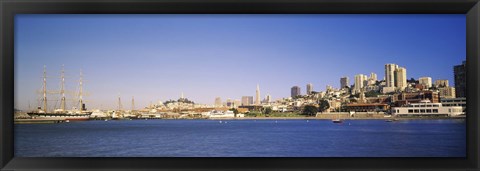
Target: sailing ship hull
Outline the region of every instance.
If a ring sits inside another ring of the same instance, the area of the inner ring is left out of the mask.
[[[34,119],[50,119],[61,120],[78,121],[82,121],[89,120],[91,113],[92,112],[86,112],[88,113],[76,114],[58,113],[26,113]]]

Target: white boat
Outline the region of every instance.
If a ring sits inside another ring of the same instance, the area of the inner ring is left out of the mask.
[[[392,114],[397,117],[440,117],[453,117],[457,116],[462,115],[464,114],[463,110],[461,106],[444,106],[443,107],[441,103],[432,103],[428,100],[424,100],[419,103],[412,103],[402,107],[393,107],[392,110]]]
[[[104,112],[100,110],[94,110],[90,116],[90,118],[106,118],[108,117],[107,113]]]
[[[209,115],[209,118],[231,118],[235,117],[235,115],[233,111],[227,111],[223,112],[221,111],[213,110],[209,113],[208,117]]]

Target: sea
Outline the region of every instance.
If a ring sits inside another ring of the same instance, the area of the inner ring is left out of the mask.
[[[14,157],[466,157],[466,123],[464,119],[401,120],[388,123],[384,120],[346,120],[342,123],[334,123],[330,120],[284,119],[211,120],[149,120],[113,120],[105,121],[101,120],[50,124],[16,124],[14,128]]]

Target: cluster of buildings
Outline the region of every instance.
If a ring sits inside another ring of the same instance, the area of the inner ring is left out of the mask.
[[[268,94],[262,99],[260,95],[260,88],[258,84],[256,88],[255,96],[242,96],[241,99],[229,99],[224,100],[220,97],[216,97],[213,105],[208,105],[188,103],[180,99],[184,99],[183,94],[179,100],[168,103],[160,103],[147,107],[151,109],[167,111],[178,110],[202,111],[213,110],[228,110],[234,108],[243,113],[249,111],[260,111],[269,108],[276,112],[297,112],[302,110],[304,106],[309,105],[319,106],[321,101],[327,101],[329,105],[328,109],[322,112],[382,112],[389,113],[392,107],[397,107],[406,106],[413,103],[418,103],[426,100],[432,103],[441,103],[445,106],[466,106],[466,68],[465,61],[462,64],[454,66],[453,70],[455,81],[453,86],[451,86],[448,79],[439,79],[435,80],[427,76],[416,79],[407,77],[407,68],[394,64],[386,64],[384,69],[385,73],[384,79],[379,80],[377,74],[371,72],[369,75],[359,74],[354,76],[353,84],[350,84],[349,76],[340,78],[340,86],[338,89],[328,85],[324,91],[314,91],[313,83],[306,84],[306,93],[302,95],[301,86],[293,86],[290,90],[291,96],[275,100]]]

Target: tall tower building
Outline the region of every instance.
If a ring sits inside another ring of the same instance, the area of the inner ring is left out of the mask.
[[[443,79],[438,79],[440,80],[436,80],[434,83],[434,86],[437,87],[449,87],[449,80]]]
[[[399,90],[404,91],[407,86],[407,73],[406,68],[402,67],[398,67],[395,71],[395,87]]]
[[[366,75],[360,74],[356,75],[355,76],[354,90],[356,93],[360,92],[360,91],[364,86],[365,79]]]
[[[454,77],[455,91],[456,97],[466,97],[466,61],[463,61],[461,65],[458,65],[454,66]]]
[[[243,106],[245,106],[252,105],[253,103],[253,96],[242,96],[241,102]]]
[[[310,83],[306,85],[307,93],[307,95],[310,95],[312,93],[313,89],[313,84]]]
[[[260,105],[261,104],[260,97],[260,93],[259,86],[257,83],[256,94],[255,105]]]
[[[292,98],[297,96],[300,95],[301,95],[301,91],[300,87],[296,86],[293,86],[291,89],[291,96]]]
[[[215,100],[215,107],[221,107],[222,105],[222,101],[220,97],[216,97]]]
[[[340,88],[344,88],[348,86],[349,86],[349,81],[348,77],[344,77],[340,78]]]
[[[420,77],[419,80],[419,84],[420,84],[424,85],[428,88],[432,87],[432,78],[430,77]]]
[[[385,67],[385,75],[386,87],[395,87],[395,71],[398,67],[398,65],[394,64],[386,64]]]
[[[372,85],[376,83],[377,79],[377,74],[376,74],[372,72],[370,75],[370,77],[368,79],[368,85]]]
[[[271,101],[271,97],[268,93],[265,98],[265,103],[269,104]]]

